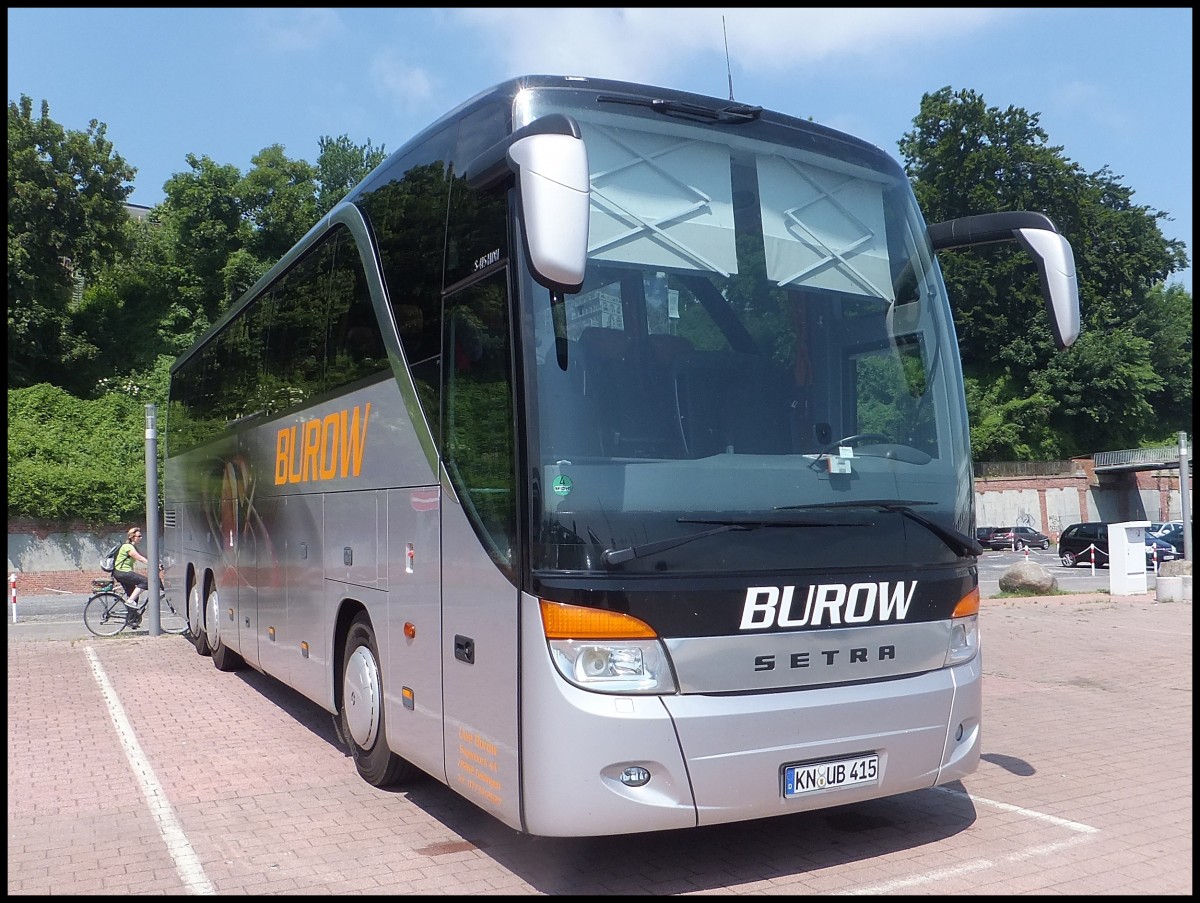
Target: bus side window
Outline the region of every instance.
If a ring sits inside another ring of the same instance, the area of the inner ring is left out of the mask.
[[[340,236],[329,282],[330,335],[327,366],[327,389],[335,388],[384,369],[388,366],[382,336],[357,248],[351,236],[343,231]]]
[[[481,532],[480,537],[496,564],[510,569],[517,542],[512,388],[506,274],[502,269],[494,275],[446,297],[445,340],[447,349],[463,348],[467,369],[461,369],[457,351],[444,362],[443,461],[460,501],[475,514],[470,520]]]

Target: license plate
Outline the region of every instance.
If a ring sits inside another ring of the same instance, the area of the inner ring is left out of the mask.
[[[783,794],[786,799],[815,792],[877,782],[879,774],[878,754],[860,756],[785,767]]]

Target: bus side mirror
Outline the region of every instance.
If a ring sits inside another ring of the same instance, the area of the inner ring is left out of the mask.
[[[590,207],[590,185],[587,153],[578,124],[573,118],[562,114],[550,114],[531,123],[485,151],[469,163],[464,172],[465,181],[472,189],[488,189],[515,174],[522,212],[522,234],[533,277],[553,292],[577,292],[582,286],[586,266]]]
[[[1080,320],[1077,278],[1071,245],[1047,216],[1032,212],[999,212],[960,218],[928,226],[928,234],[934,251],[1009,240],[1018,241],[1037,264],[1041,288],[1057,346],[1061,349],[1072,345],[1080,332]]]

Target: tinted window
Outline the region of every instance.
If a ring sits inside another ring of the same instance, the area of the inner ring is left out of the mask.
[[[506,272],[503,268],[486,279],[446,298],[445,346],[453,351],[445,356],[445,410],[443,421],[446,468],[464,505],[472,514],[471,520],[497,565],[511,569],[516,543],[516,506],[511,359]]]
[[[439,435],[439,378],[443,288],[479,271],[481,262],[500,263],[507,257],[507,195],[505,191],[470,192],[458,178],[451,198],[451,178],[482,150],[505,135],[508,125],[503,106],[476,110],[461,121],[435,133],[389,165],[355,201],[374,231],[393,315],[422,408],[435,436]]]
[[[400,340],[426,419],[438,435],[442,273],[448,184],[446,175],[452,150],[452,135],[442,131],[391,164],[356,202],[375,234],[383,276]]]
[[[345,227],[335,227],[183,364],[173,377],[168,421],[172,454],[216,438],[238,420],[277,413],[387,368],[388,364],[358,249]]]

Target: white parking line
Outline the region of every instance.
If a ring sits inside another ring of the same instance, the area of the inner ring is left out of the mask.
[[[1087,840],[1099,832],[1097,828],[1051,815],[945,788],[933,788],[941,792],[970,799],[973,803],[985,805],[1073,831],[1075,835],[1064,840],[1028,847],[1005,856],[1000,862],[1018,862],[1053,854]],[[979,859],[950,868],[928,872],[870,886],[844,891],[839,895],[877,895],[891,893],[910,888],[993,868],[999,863],[994,859]]]
[[[203,868],[136,737],[135,733],[103,668],[91,646],[85,650],[126,756],[142,790],[146,802],[186,890],[196,895],[216,895],[215,889],[204,873]]]
[[[933,788],[947,794],[968,798],[974,803],[987,805],[1008,812],[1016,813],[1037,820],[1083,834],[1097,833],[1099,829],[1094,827],[1055,816],[992,800],[945,788]]]

